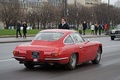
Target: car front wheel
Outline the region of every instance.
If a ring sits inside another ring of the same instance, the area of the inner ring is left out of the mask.
[[[76,54],[72,54],[70,57],[70,59],[66,67],[66,68],[71,70],[76,68],[77,59],[77,55]]]
[[[99,48],[97,52],[96,58],[93,60],[92,61],[93,64],[99,64],[99,63],[101,59],[101,49]]]
[[[34,64],[33,64],[29,62],[25,62],[24,64],[26,68],[34,68]]]

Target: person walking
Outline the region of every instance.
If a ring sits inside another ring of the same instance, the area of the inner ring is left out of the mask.
[[[104,24],[102,24],[102,34],[104,34]]]
[[[83,27],[83,35],[85,35],[85,32],[87,28],[87,24],[85,20],[82,25]]]
[[[69,25],[67,23],[65,18],[62,18],[61,21],[61,23],[58,27],[58,29],[69,29]]]
[[[22,36],[22,35],[20,31],[21,26],[21,22],[19,21],[17,21],[16,30],[16,38],[18,38],[18,32],[20,36],[21,38]]]
[[[108,24],[106,23],[104,24],[105,34],[109,33],[108,32]]]
[[[91,26],[91,35],[94,35],[95,25],[93,23]]]
[[[101,35],[102,27],[103,27],[102,24],[99,24],[99,35]]]
[[[26,38],[27,28],[27,23],[25,22],[23,22],[23,38]]]
[[[99,25],[96,23],[95,26],[95,35],[97,35]]]
[[[83,30],[81,22],[78,27],[78,30],[81,35],[82,35],[82,28]]]

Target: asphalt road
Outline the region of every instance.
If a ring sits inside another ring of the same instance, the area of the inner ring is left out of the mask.
[[[19,64],[17,61],[11,58],[12,56],[12,52],[15,46],[22,43],[12,43],[0,44],[0,80],[120,80],[120,39],[116,39],[115,41],[111,41],[109,37],[104,37],[100,38],[90,38],[90,41],[94,41],[95,40],[100,41],[103,45],[103,52],[102,59],[99,65],[94,65],[90,63],[83,64],[78,66],[77,67],[75,70],[70,71],[65,69],[61,67],[51,67],[45,68],[37,67],[33,69],[26,69],[24,66],[24,65]]]

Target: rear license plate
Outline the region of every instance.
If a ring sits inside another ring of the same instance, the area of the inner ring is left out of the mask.
[[[32,52],[32,58],[36,59],[40,58],[40,53],[38,52]]]

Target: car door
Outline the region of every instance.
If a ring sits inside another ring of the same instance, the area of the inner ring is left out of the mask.
[[[70,55],[76,51],[75,49],[77,48],[77,47],[74,41],[71,36],[72,35],[68,35],[64,40],[64,45],[65,43],[64,48],[64,52],[65,52],[67,56],[72,56]]]
[[[80,43],[78,44],[80,48],[79,51],[80,49],[81,56],[83,60],[83,62],[87,61],[92,60],[92,57],[93,53],[92,55],[93,48],[92,44],[89,42],[82,42],[84,43]]]
[[[91,60],[91,55],[93,54],[91,54],[93,49],[92,45],[89,41],[85,42],[85,40],[78,34],[80,33],[74,33],[70,35],[74,38],[73,39],[75,42],[78,48],[79,56],[79,62],[85,62]]]

